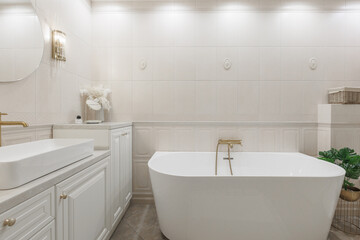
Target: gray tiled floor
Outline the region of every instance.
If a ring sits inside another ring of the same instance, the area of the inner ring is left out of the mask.
[[[129,208],[120,224],[118,226],[110,240],[166,240],[167,238],[163,236],[160,230],[157,218],[155,207],[153,204],[132,204]],[[356,236],[348,235],[334,229],[333,228],[329,234],[328,240],[360,240],[360,236]]]
[[[132,204],[129,208],[125,215],[123,219],[118,226],[110,240],[166,240],[167,238],[163,236],[160,230],[157,218],[155,207],[153,204]]]

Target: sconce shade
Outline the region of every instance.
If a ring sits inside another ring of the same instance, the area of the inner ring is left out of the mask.
[[[66,39],[66,34],[58,30],[53,30],[52,33],[52,55],[53,59],[61,61],[66,61],[65,51]]]

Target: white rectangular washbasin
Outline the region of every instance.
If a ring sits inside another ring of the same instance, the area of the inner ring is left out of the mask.
[[[87,157],[93,154],[94,150],[94,139],[49,139],[2,147],[0,149],[0,190],[15,188],[47,174]]]

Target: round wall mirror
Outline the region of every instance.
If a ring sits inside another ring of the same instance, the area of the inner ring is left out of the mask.
[[[31,0],[0,0],[0,82],[11,82],[21,80],[33,73],[38,67],[41,61],[44,49],[44,39],[41,26],[39,19],[31,2]]]

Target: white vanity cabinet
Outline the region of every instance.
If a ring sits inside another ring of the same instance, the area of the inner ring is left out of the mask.
[[[55,138],[90,138],[94,139],[94,148],[100,150],[110,150],[111,154],[110,169],[110,187],[111,191],[110,200],[110,221],[112,229],[118,224],[124,214],[126,209],[129,205],[132,195],[132,123],[103,123],[94,125],[86,124],[68,124],[54,125],[53,132]]]
[[[95,151],[92,156],[85,158],[14,189],[0,191],[0,240],[108,240],[120,221],[129,205],[132,197],[132,123],[109,123],[96,125],[54,125],[53,132],[54,138],[93,138]]]
[[[80,172],[60,183],[56,185],[56,240],[80,240],[78,239],[101,240],[106,238],[110,230],[110,221],[108,212],[110,208],[110,170],[109,166],[110,158],[107,158]]]
[[[111,191],[110,179],[111,175],[111,162],[110,151],[95,151],[93,155],[85,159],[79,161],[18,188],[0,191],[0,209],[4,210],[0,214],[0,240],[108,240],[116,226],[112,226]],[[124,131],[120,138],[122,144],[127,136]],[[12,205],[12,201],[19,203]]]

